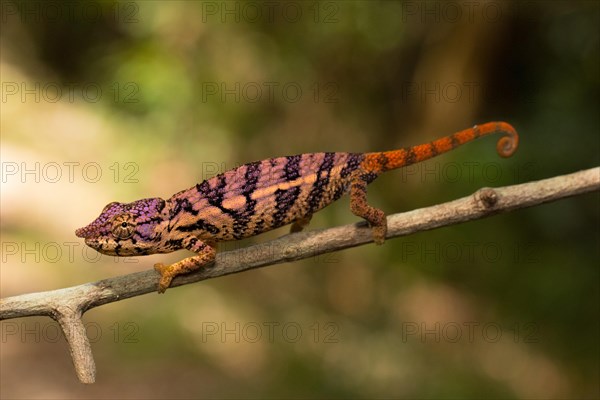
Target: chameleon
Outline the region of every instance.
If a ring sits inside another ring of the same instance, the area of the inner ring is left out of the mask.
[[[497,133],[502,134],[497,143],[497,153],[503,157],[510,157],[518,147],[519,136],[513,127],[505,122],[488,122],[424,144],[389,151],[361,153],[331,152],[308,153],[267,159],[248,163],[222,173],[175,194],[168,199],[147,198],[128,203],[112,202],[106,205],[98,217],[88,225],[75,231],[76,236],[85,239],[85,244],[106,255],[132,256],[167,253],[182,249],[189,250],[197,254],[170,265],[155,263],[154,268],[160,275],[157,293],[165,293],[174,277],[209,265],[215,260],[217,243],[251,237],[291,223],[290,233],[301,231],[309,222],[313,214],[349,192],[351,213],[367,221],[371,229],[373,241],[378,245],[384,242],[387,230],[387,221],[384,211],[367,204],[367,185],[375,180],[381,173],[423,161],[454,149],[479,137]]]

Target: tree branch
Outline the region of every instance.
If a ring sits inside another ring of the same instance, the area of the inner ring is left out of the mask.
[[[0,300],[0,320],[29,316],[49,316],[59,323],[68,342],[78,378],[84,383],[93,383],[95,379],[95,366],[90,347],[81,318],[87,310],[109,303],[156,291],[159,275],[153,269],[62,289],[14,296]],[[533,182],[494,189],[484,188],[470,196],[442,204],[388,216],[388,238],[402,236],[439,227],[482,218],[487,216],[544,203],[600,189],[600,166],[575,173]],[[361,245],[372,242],[371,233],[364,222],[339,227],[287,235],[269,242],[231,251],[219,253],[214,264],[193,273],[175,278],[171,284],[171,288],[203,280],[275,264],[297,260]]]

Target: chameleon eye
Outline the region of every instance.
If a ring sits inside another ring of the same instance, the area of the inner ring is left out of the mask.
[[[133,222],[133,218],[128,214],[120,214],[113,219],[111,233],[118,239],[126,239],[130,238],[133,234],[135,230]]]

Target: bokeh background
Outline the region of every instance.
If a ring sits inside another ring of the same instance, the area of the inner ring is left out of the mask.
[[[516,184],[590,168],[599,164],[599,2],[412,1],[398,2],[335,1],[315,2],[143,1],[23,2],[1,1],[1,232],[2,236],[1,297],[65,287],[150,268],[154,262],[180,260],[186,253],[122,259],[94,255],[73,232],[92,220],[108,202],[169,195],[244,162],[304,152],[385,150],[424,142],[488,120],[507,120],[521,132],[521,147],[511,160],[497,157],[494,138],[484,139],[416,167],[384,175],[370,187],[370,202],[391,214],[463,197],[482,187]],[[204,282],[103,306],[84,315],[97,363],[97,383],[86,386],[77,382],[64,340],[50,318],[2,321],[0,388],[2,398],[529,398],[599,398],[599,354],[598,193],[594,193],[503,215],[392,240],[381,247],[367,246]],[[355,222],[346,198],[316,215],[309,228],[315,229]],[[222,247],[226,250],[286,234],[288,228]]]

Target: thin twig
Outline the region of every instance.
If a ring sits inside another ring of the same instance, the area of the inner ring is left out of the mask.
[[[86,311],[101,305],[156,291],[159,275],[153,270],[148,270],[58,290],[20,295],[0,300],[0,320],[29,316],[49,316],[58,321],[68,342],[78,378],[84,383],[93,383],[95,378],[95,366],[90,347],[81,318]],[[540,204],[600,189],[600,166],[588,170],[529,183],[494,189],[482,188],[473,195],[446,203],[399,214],[388,216],[388,238],[396,237],[480,218],[499,213]],[[284,236],[269,242],[218,254],[214,264],[191,274],[174,278],[168,293],[175,287],[203,280],[275,264],[297,260],[361,245],[372,242],[371,232],[363,222],[329,229],[304,232]]]

